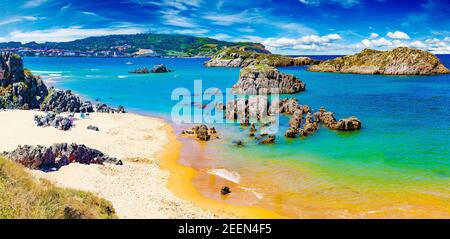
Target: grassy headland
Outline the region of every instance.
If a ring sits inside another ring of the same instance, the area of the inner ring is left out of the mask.
[[[98,198],[91,193],[75,190],[56,187],[48,181],[40,179],[40,180],[35,179],[27,172],[23,166],[0,156],[0,218],[20,218],[35,219],[39,218],[66,219],[99,218],[107,219],[116,218],[115,212],[111,203],[103,199]]]

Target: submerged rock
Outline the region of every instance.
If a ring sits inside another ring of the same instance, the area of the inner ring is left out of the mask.
[[[4,153],[4,156],[21,164],[28,168],[34,169],[59,168],[70,163],[75,162],[83,164],[98,164],[109,163],[117,165],[122,165],[122,161],[105,155],[99,151],[88,147],[84,145],[62,143],[60,144],[55,144],[49,147],[41,146],[32,146],[26,145],[17,147],[14,151]]]
[[[270,94],[272,90],[277,90],[279,94],[286,94],[297,93],[305,90],[305,84],[293,75],[283,73],[279,72],[276,68],[266,65],[253,65],[251,66],[242,68],[240,72],[240,76],[238,81],[233,87],[233,92],[239,94],[256,94],[264,92]]]
[[[275,143],[276,136],[274,135],[264,135],[264,137],[261,133],[261,136],[263,136],[259,142],[259,144],[271,144]]]
[[[314,66],[308,67],[308,71],[326,72],[351,73],[364,74],[404,75],[422,75],[445,74],[449,74],[450,70],[445,67],[436,56],[428,52],[422,50],[404,47],[399,47],[389,51],[381,51],[366,49],[357,54],[340,57],[330,60],[324,61]]]

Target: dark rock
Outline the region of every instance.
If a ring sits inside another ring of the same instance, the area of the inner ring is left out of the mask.
[[[150,72],[155,73],[165,73],[172,72],[172,70],[171,70],[164,65],[162,64],[158,65],[153,66],[152,71]]]
[[[87,126],[87,128],[88,130],[99,131],[99,128],[96,126],[91,125]]]
[[[129,72],[129,73],[138,74],[149,74],[150,72],[147,67],[142,67],[144,68],[139,68]]]
[[[78,113],[82,110],[85,112],[93,112],[92,105],[88,102],[83,103],[79,97],[75,95],[69,90],[58,90],[51,88],[48,94],[43,102],[39,108],[43,111],[53,111],[58,113],[65,112],[74,112]]]
[[[241,147],[245,145],[244,144],[241,140],[237,140],[232,142],[235,146]]]
[[[50,112],[46,115],[42,116],[35,115],[34,118],[35,124],[39,127],[46,127],[50,126],[58,129],[66,131],[70,129],[73,126],[72,121],[73,123],[73,118],[59,116],[52,112]]]
[[[261,144],[271,144],[275,143],[276,136],[274,135],[267,135],[267,137],[265,137],[258,143]]]
[[[231,193],[231,191],[229,187],[227,186],[223,186],[225,187],[222,187],[220,192],[221,192],[222,195],[226,195]]]
[[[84,164],[98,164],[109,163],[117,165],[122,165],[122,161],[105,155],[99,151],[88,147],[84,145],[61,143],[63,144],[55,144],[49,147],[41,146],[28,146],[30,145],[20,146],[13,151],[5,153],[5,156],[31,169],[36,169],[59,168],[72,162],[76,162]]]

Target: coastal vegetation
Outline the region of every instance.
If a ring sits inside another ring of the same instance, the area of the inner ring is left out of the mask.
[[[209,60],[204,63],[205,66],[210,67],[243,67],[253,65],[264,64],[275,67],[282,66],[300,66],[314,64],[319,62],[307,57],[292,57],[275,54],[272,54],[264,48],[262,49],[258,49],[243,47],[238,47],[234,46],[232,47],[226,47],[216,54]]]
[[[36,180],[27,172],[23,166],[0,156],[0,218],[41,218],[64,219],[99,218],[107,219],[116,218],[115,212],[111,203],[103,199],[97,197],[90,193],[76,190],[61,188],[55,186],[48,181],[44,180]]]
[[[92,37],[66,42],[52,42],[40,43],[32,42],[24,44],[17,42],[0,43],[0,49],[17,49],[21,48],[29,50],[29,55],[34,50],[41,50],[50,54],[61,51],[66,51],[60,53],[64,56],[75,56],[81,52],[83,56],[121,56],[145,55],[156,56],[191,57],[198,56],[211,56],[225,47],[235,46],[240,47],[245,47],[251,49],[265,49],[260,43],[242,42],[228,42],[205,37],[198,37],[183,35],[157,34],[146,33],[145,34],[123,35],[115,35]]]
[[[396,75],[422,75],[445,74],[450,73],[450,70],[445,67],[436,56],[431,53],[422,50],[404,47],[399,47],[389,51],[382,51],[366,49],[357,54],[340,57],[322,62],[317,65],[308,68],[309,71],[324,72],[352,73],[361,74],[373,74]]]

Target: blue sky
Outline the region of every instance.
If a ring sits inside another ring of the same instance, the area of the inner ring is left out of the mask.
[[[9,41],[19,41],[24,42],[67,41],[92,36],[115,34],[127,34],[149,32],[205,36],[228,41],[250,41],[263,43],[270,50],[275,53],[290,54],[344,54],[356,52],[364,48],[387,49],[399,46],[409,46],[428,50],[437,53],[450,53],[450,0],[419,0],[415,1],[397,0],[254,0],[225,1],[197,0],[95,0],[25,0],[21,1],[1,1],[0,6],[0,42]]]

